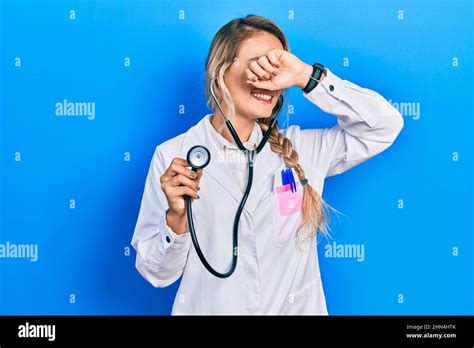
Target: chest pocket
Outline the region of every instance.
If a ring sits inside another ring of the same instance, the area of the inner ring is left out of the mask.
[[[282,247],[287,245],[294,240],[296,232],[301,220],[304,192],[304,186],[302,186],[293,168],[291,170],[295,179],[295,185],[287,184],[283,183],[281,177],[281,168],[275,172],[273,191],[271,195],[272,214],[273,216],[274,234],[273,238],[275,245]]]

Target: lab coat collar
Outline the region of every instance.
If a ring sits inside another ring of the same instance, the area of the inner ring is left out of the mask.
[[[203,145],[207,147],[211,154],[211,160],[207,167],[204,168],[204,173],[207,174],[215,180],[215,184],[220,185],[225,189],[236,202],[240,203],[242,197],[242,193],[239,185],[229,166],[222,160],[223,153],[222,144],[216,138],[214,132],[219,135],[215,129],[211,127],[210,119],[211,113],[201,119],[196,125],[190,128],[183,139],[181,151],[185,154],[193,145]],[[268,141],[259,154],[256,155],[254,166],[253,184],[244,209],[251,217],[260,202],[261,196],[265,187],[264,183],[271,179],[270,193],[273,185],[273,175],[276,169],[280,166],[281,162],[280,156],[272,152]],[[260,127],[256,123],[256,137],[262,138]]]
[[[212,126],[211,122],[211,116],[215,116],[215,114],[210,114],[205,117],[208,122],[204,122],[209,131],[212,135],[215,140],[222,146],[222,149],[232,149],[239,150],[237,144],[231,142],[225,138]],[[262,131],[260,127],[257,122],[254,122],[254,126],[251,134],[247,142],[242,144],[248,149],[255,149],[258,145],[263,136]],[[226,127],[225,123],[223,126]]]

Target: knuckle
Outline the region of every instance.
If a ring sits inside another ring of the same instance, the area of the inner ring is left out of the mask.
[[[172,180],[169,181],[172,181],[170,186],[179,186],[179,178],[176,174],[176,176],[174,176]]]
[[[182,184],[188,186],[186,185],[190,185],[189,184],[190,179],[184,175],[181,175],[180,181]]]

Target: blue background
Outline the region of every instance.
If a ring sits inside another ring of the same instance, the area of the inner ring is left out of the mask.
[[[327,179],[324,194],[326,201],[346,215],[332,218],[333,239],[338,243],[365,245],[365,262],[325,257],[325,239],[318,248],[329,314],[473,314],[473,254],[472,153],[473,81],[472,77],[473,1],[189,1],[1,1],[1,82],[0,243],[38,243],[39,260],[0,258],[0,314],[169,314],[178,283],[164,289],[154,289],[134,269],[135,251],[127,254],[137,217],[147,171],[155,146],[187,130],[208,112],[203,95],[205,58],[213,35],[229,20],[252,13],[272,18],[287,34],[292,52],[308,64],[318,60],[342,78],[374,90],[393,101],[420,103],[420,118],[404,115],[405,127],[394,145],[383,153],[341,175]],[[336,117],[324,113],[305,99],[298,89],[291,88],[288,104],[294,105],[295,114],[282,115],[280,125],[300,124],[303,129],[334,126]],[[96,119],[56,117],[55,104],[64,100],[96,103]],[[76,199],[76,209],[69,209],[69,199]],[[131,67],[124,67],[124,57],[130,57]],[[179,20],[179,10],[185,10],[185,20]],[[70,9],[76,12],[76,20],[69,19]],[[21,152],[21,162],[15,161],[15,152]],[[21,67],[14,66],[16,57],[21,58]],[[179,114],[179,105],[185,105],[185,114]],[[124,161],[124,152],[130,152],[130,161]],[[452,161],[453,152],[458,152],[459,161]],[[76,303],[70,303],[70,294],[76,295]],[[459,66],[453,66],[453,58],[458,57]],[[346,56],[351,65],[342,66]],[[294,11],[294,19],[289,19],[289,11]],[[455,246],[460,252],[453,256]]]

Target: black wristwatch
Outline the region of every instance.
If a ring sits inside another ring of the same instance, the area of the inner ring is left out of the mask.
[[[303,90],[303,92],[307,94],[310,92],[317,86],[322,75],[325,71],[325,67],[321,64],[320,63],[317,63],[313,64],[313,71],[311,75],[307,85],[306,86]]]

